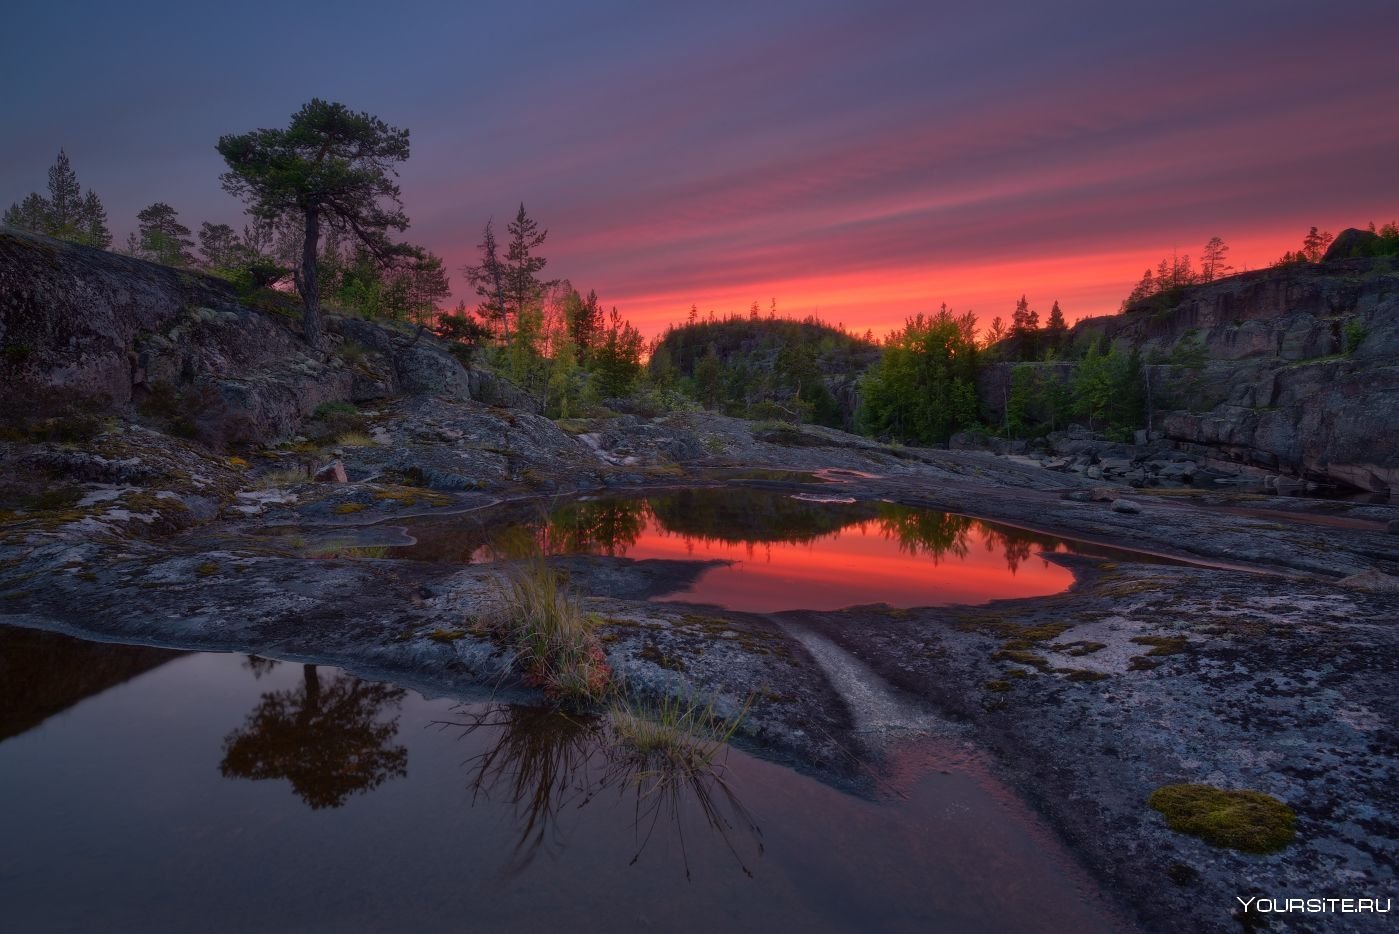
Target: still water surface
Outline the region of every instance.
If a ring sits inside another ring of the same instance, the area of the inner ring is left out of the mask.
[[[739,611],[832,610],[863,604],[883,603],[898,607],[985,603],[991,600],[1045,596],[1066,590],[1074,580],[1069,570],[1042,558],[1042,553],[1109,553],[1106,549],[950,513],[877,502],[840,502],[837,488],[822,501],[768,490],[729,487],[680,490],[643,498],[615,497],[572,502],[536,516],[500,522],[489,515],[415,519],[407,528],[414,545],[373,549],[374,556],[465,563],[487,562],[539,549],[551,554],[591,554],[631,559],[710,563],[688,586],[657,597],[666,601],[711,604]]]
[[[400,687],[358,679],[334,669],[223,654],[187,653],[81,642],[58,635],[0,628],[0,927],[7,931],[609,931],[641,928],[674,931],[1096,932],[1123,929],[1078,868],[1032,814],[970,755],[925,742],[893,753],[868,796],[858,796],[734,749],[720,759],[720,770],[666,785],[608,756],[603,725],[534,708],[430,699]]]

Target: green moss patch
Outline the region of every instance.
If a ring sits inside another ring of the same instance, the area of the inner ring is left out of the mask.
[[[1199,837],[1214,846],[1230,848],[1250,853],[1268,853],[1282,849],[1295,838],[1296,813],[1282,801],[1265,793],[1249,790],[1228,790],[1201,784],[1177,784],[1164,786],[1153,792],[1148,800],[1149,805],[1163,815],[1171,830]]]
[[[1049,671],[1052,667],[1045,657],[1020,649],[1002,649],[993,654],[992,659],[996,661],[1008,662],[1038,669],[1042,671]]]
[[[1142,636],[1132,638],[1132,642],[1141,645],[1153,646],[1146,654],[1150,656],[1165,656],[1181,654],[1189,650],[1189,640],[1182,636]]]
[[[451,643],[457,640],[465,638],[468,634],[465,630],[461,629],[444,630],[439,628],[428,634],[427,638],[436,642]]]
[[[1053,648],[1070,656],[1079,657],[1095,653],[1108,647],[1105,643],[1090,641],[1078,641],[1051,646]]]

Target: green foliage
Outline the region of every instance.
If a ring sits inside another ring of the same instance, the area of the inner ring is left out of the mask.
[[[1231,848],[1250,853],[1267,853],[1282,849],[1295,838],[1296,816],[1292,809],[1273,796],[1250,790],[1227,790],[1200,784],[1179,784],[1160,787],[1151,794],[1148,803],[1152,808],[1162,813],[1172,830],[1197,836],[1214,846]]]
[[[314,99],[292,116],[288,129],[265,129],[221,137],[216,147],[230,169],[221,177],[226,191],[246,201],[253,215],[269,222],[294,220],[302,226],[302,255],[297,283],[303,301],[305,338],[315,347],[321,346],[318,258],[322,223],[351,235],[363,248],[382,262],[421,252],[390,241],[389,230],[405,230],[409,222],[402,209],[393,165],[409,158],[408,131],[393,128],[367,113],[354,113],[341,104]]]
[[[441,315],[435,321],[433,327],[434,333],[441,339],[447,342],[449,348],[466,366],[471,363],[476,353],[485,343],[489,336],[489,331],[478,319],[468,314],[464,303],[460,303],[454,313]]]
[[[1090,428],[1101,429],[1122,436],[1130,436],[1131,431],[1144,425],[1145,407],[1142,358],[1136,349],[1125,355],[1110,346],[1104,349],[1094,345],[1077,365],[1071,378],[1072,407],[1075,414],[1086,421]]]
[[[169,266],[180,268],[192,266],[196,262],[192,251],[194,244],[190,229],[179,222],[176,210],[165,202],[157,202],[138,212],[138,231],[129,238],[126,252],[131,255]]]
[[[851,417],[831,391],[831,381],[851,383],[878,355],[873,340],[858,338],[813,317],[797,320],[777,318],[774,311],[764,318],[751,308],[749,314],[701,320],[696,310],[690,323],[668,329],[652,348],[650,370],[652,381],[660,386],[673,383],[708,408],[747,418],[777,417],[798,419],[836,427],[850,427]]]
[[[869,433],[917,442],[944,442],[953,432],[976,424],[978,405],[976,393],[977,349],[975,338],[975,319],[970,313],[955,317],[945,306],[931,318],[920,314],[908,320],[903,329],[888,336],[880,359],[861,381],[864,401],[860,423]]]
[[[1069,386],[1058,367],[1040,364],[1020,364],[1013,368],[1006,404],[1004,427],[1008,436],[1018,438],[1036,435],[1059,429],[1068,423],[1073,413],[1073,402]]]
[[[1368,331],[1362,322],[1353,321],[1346,324],[1343,330],[1344,351],[1347,355],[1351,354],[1360,347],[1368,335]]]
[[[592,338],[595,342],[586,359],[591,378],[593,393],[599,399],[619,398],[629,395],[643,372],[643,341],[639,331],[628,322],[621,319],[618,309],[613,307],[607,328],[601,332],[601,339]]]

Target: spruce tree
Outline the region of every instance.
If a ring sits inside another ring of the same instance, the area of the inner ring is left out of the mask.
[[[1056,356],[1060,353],[1067,337],[1068,329],[1067,324],[1057,299],[1053,304],[1044,331],[1044,339],[1045,349]]]
[[[101,249],[109,248],[113,239],[107,224],[107,212],[95,192],[89,189],[84,196],[80,214],[79,235],[78,242]]]
[[[80,231],[83,207],[83,197],[76,175],[64,150],[60,150],[58,157],[48,173],[48,211],[51,234],[61,239],[74,240]]]
[[[463,267],[463,273],[480,299],[477,311],[478,315],[489,324],[499,325],[505,344],[510,343],[510,330],[507,306],[507,278],[505,265],[500,257],[496,238],[493,229],[493,220],[488,220],[484,229],[482,242],[477,246],[482,253],[479,265]]]
[[[546,240],[549,231],[539,229],[537,221],[527,215],[525,207],[521,202],[516,218],[508,224],[507,229],[511,237],[506,257],[505,268],[506,289],[510,308],[517,320],[541,298],[544,292],[552,283],[540,279],[538,275],[547,264],[547,260],[535,252]]]

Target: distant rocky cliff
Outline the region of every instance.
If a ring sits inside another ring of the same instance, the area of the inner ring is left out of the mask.
[[[468,372],[431,337],[411,329],[331,316],[326,322],[331,352],[315,355],[302,341],[291,296],[263,295],[261,309],[248,306],[226,281],[0,227],[0,409],[6,420],[53,414],[79,407],[147,410],[177,418],[193,433],[212,442],[270,442],[292,436],[301,422],[326,403],[367,401],[405,393],[432,392],[462,399],[490,394],[480,375]]]
[[[1104,335],[1122,350],[1138,349],[1146,362],[1153,404],[1153,436],[1177,442],[1191,450],[1285,474],[1383,492],[1399,489],[1399,272],[1393,257],[1337,258],[1252,272],[1189,288],[1169,299],[1151,298],[1118,315],[1081,320],[1071,331],[1074,341]],[[1012,365],[988,367],[981,389],[992,418],[997,418]]]

